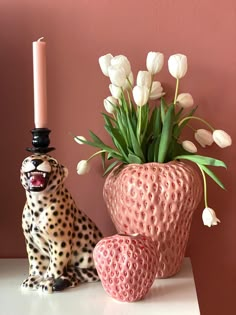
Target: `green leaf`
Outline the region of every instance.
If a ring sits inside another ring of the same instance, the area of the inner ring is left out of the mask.
[[[90,130],[89,131],[90,137],[91,137],[94,142],[94,143],[102,145],[105,145],[103,141],[96,135]]]
[[[156,162],[158,161],[159,150],[160,144],[160,140],[161,136],[160,135],[154,139],[154,148],[153,148],[154,150],[153,161]]]
[[[179,119],[184,109],[182,107],[175,115],[175,121],[176,123]]]
[[[114,162],[108,166],[106,170],[103,174],[103,176],[104,176],[112,170],[119,162],[120,161],[116,161]]]
[[[128,132],[127,125],[127,121],[126,114],[120,110],[118,110],[117,113],[117,127],[120,131],[120,132],[123,137],[125,141],[127,146],[130,146],[131,144],[130,136]]]
[[[221,188],[225,190],[225,188],[223,184],[219,179],[213,172],[214,171],[212,171],[204,165],[199,165],[203,171],[217,183]]]
[[[132,163],[138,164],[142,164],[142,160],[137,156],[131,153],[129,153],[128,156],[129,161],[130,165]]]
[[[103,169],[105,169],[105,161],[106,153],[104,152],[101,153],[102,165]]]
[[[161,120],[163,124],[165,120],[166,111],[167,109],[167,105],[164,98],[162,96],[161,101],[161,107],[160,105],[161,111]]]
[[[189,160],[195,163],[202,165],[209,165],[219,167],[223,167],[227,168],[226,164],[223,161],[209,157],[198,155],[181,155],[174,157],[175,161],[177,159],[184,159]]]
[[[126,144],[124,140],[117,129],[112,127],[110,127],[106,125],[105,128],[112,138],[113,142],[117,148],[119,150],[126,160],[128,162],[127,152],[127,148]]]
[[[174,104],[171,104],[166,114],[162,130],[161,135],[159,148],[158,157],[158,161],[159,163],[163,163],[165,160],[165,159],[172,136],[173,121],[174,115]]]
[[[113,123],[117,123],[116,122],[113,118],[108,115],[104,113],[102,113],[104,119],[106,124],[109,126],[113,126],[111,121],[113,121]]]
[[[183,128],[184,128],[191,118],[187,119],[179,126],[177,123],[174,128],[173,135],[176,139],[177,138],[179,137],[181,133]],[[189,117],[193,116],[193,115],[197,109],[197,106],[193,109],[187,114],[186,114],[185,118],[186,117],[191,116]],[[180,119],[184,119],[184,117],[182,118]]]
[[[144,158],[142,150],[140,144],[139,144],[134,132],[131,124],[129,120],[127,121],[128,123],[128,127],[131,138],[132,146],[134,154],[138,156],[142,161],[143,163],[145,159]]]
[[[159,107],[158,106],[156,113],[155,119],[154,121],[153,132],[153,136],[155,137],[159,137],[162,129],[161,115],[161,111]]]

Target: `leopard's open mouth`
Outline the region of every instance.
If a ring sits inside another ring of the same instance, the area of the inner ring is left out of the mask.
[[[44,190],[46,187],[47,186],[50,173],[44,172],[34,171],[30,171],[32,172],[27,172],[26,174],[28,181],[28,185],[29,191],[33,191],[38,192]]]

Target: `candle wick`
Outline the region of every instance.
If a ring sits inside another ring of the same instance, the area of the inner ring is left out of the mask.
[[[44,37],[42,37],[37,40],[40,41],[44,39]]]

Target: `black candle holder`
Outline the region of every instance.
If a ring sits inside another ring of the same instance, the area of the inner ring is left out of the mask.
[[[32,139],[32,143],[33,147],[31,148],[26,148],[27,151],[35,153],[43,153],[45,154],[51,151],[55,150],[55,148],[53,147],[49,147],[50,141],[49,137],[49,133],[52,131],[47,128],[35,128],[31,130],[31,132],[33,137]]]

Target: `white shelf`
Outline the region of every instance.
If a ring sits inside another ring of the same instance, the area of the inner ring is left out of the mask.
[[[64,291],[51,294],[43,294],[36,291],[25,291],[20,288],[21,283],[27,276],[28,263],[26,259],[0,259],[0,314],[3,315],[140,315],[151,314],[170,315],[198,315],[200,314],[192,271],[191,263],[189,258],[185,258],[181,271],[174,277],[167,279],[157,279],[144,299],[138,302],[128,303],[118,302],[107,295],[103,289],[100,282],[95,283],[83,284],[75,288],[68,289]]]

